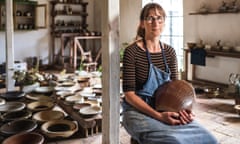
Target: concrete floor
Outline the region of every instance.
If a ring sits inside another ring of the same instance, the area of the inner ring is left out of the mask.
[[[233,99],[213,98],[207,98],[203,95],[201,95],[197,97],[197,102],[194,107],[194,112],[196,116],[196,120],[203,125],[214,135],[215,135],[218,140],[220,144],[240,144],[240,116],[235,112],[234,108],[235,102]],[[101,141],[102,135],[100,134],[93,136],[87,138],[75,139],[53,142],[47,144],[101,144]],[[122,127],[120,125],[120,144],[130,144],[130,137]]]

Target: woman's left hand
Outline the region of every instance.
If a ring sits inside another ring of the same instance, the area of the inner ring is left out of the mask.
[[[187,110],[182,110],[180,111],[179,112],[180,117],[179,115],[179,117],[182,124],[187,124],[193,121],[194,115],[191,111]]]

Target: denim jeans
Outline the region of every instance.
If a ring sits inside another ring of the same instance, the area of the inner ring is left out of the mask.
[[[185,125],[178,125],[176,126],[168,125],[143,114],[135,110],[130,110],[128,111],[124,111],[123,114],[123,125],[129,134],[141,144],[217,144],[217,140],[204,128],[198,123],[195,121]]]

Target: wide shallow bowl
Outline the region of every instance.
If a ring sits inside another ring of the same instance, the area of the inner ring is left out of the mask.
[[[41,100],[50,101],[54,100],[52,98],[43,94],[29,93],[31,94],[27,94],[26,97],[27,98],[31,100],[35,100],[37,101]]]
[[[80,114],[86,117],[91,117],[101,113],[102,112],[102,108],[99,106],[98,106],[94,105],[96,106],[84,107],[79,110],[79,112]]]
[[[63,137],[66,138],[72,136],[76,131],[77,133],[78,127],[78,126],[76,122],[68,120],[50,120],[52,121],[45,122],[41,127],[41,131],[47,136],[51,138],[59,138]]]
[[[18,111],[23,110],[26,106],[26,104],[22,102],[6,102],[5,104],[1,105],[0,106],[0,112],[7,112]]]
[[[27,105],[27,108],[33,111],[39,111],[48,110],[52,109],[55,105],[52,101],[34,101],[36,102],[32,102]]]
[[[84,102],[82,103],[76,103],[73,105],[73,109],[78,110],[78,111],[83,108],[86,107],[90,107],[92,105],[89,103]]]
[[[32,132],[30,133],[21,133],[11,136],[4,140],[2,144],[43,144],[44,142],[44,137],[40,134]]]
[[[23,119],[27,119],[31,117],[32,116],[32,112],[31,112],[27,110],[21,110],[19,111],[15,111],[4,113],[5,114],[1,115],[1,119],[4,121],[10,121]]]
[[[78,103],[83,101],[85,99],[80,95],[69,95],[71,96],[67,96],[65,99],[66,102],[74,104],[74,103]]]
[[[9,101],[13,100],[17,100],[24,97],[25,95],[26,94],[22,91],[8,91],[8,92],[0,94],[0,97],[4,98],[5,100],[9,100]]]
[[[42,87],[37,87],[34,91],[37,93],[50,94],[53,92],[54,88],[50,86],[40,86]]]
[[[63,112],[54,110],[48,110],[46,111],[42,111],[38,112],[33,115],[33,119],[39,122],[44,122],[52,120],[59,120],[64,119],[65,116]]]
[[[30,132],[37,128],[37,124],[36,122],[32,120],[27,119],[25,120],[18,120],[12,121],[1,126],[0,130],[1,132],[2,133],[6,135],[12,135],[22,132]]]
[[[240,105],[235,105],[234,108],[235,109],[237,114],[240,115]]]
[[[177,112],[184,109],[189,110],[193,109],[192,108],[192,106],[195,100],[195,91],[192,85],[186,81],[184,80],[174,80],[164,84],[157,89],[154,95],[156,100],[155,102],[155,106],[156,110],[161,111],[172,111]]]
[[[2,98],[0,98],[0,105],[2,105],[6,103],[6,100]]]

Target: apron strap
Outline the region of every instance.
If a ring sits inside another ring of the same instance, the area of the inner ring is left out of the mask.
[[[162,44],[159,40],[160,47],[162,52],[162,56],[164,61],[166,72],[167,72],[169,73],[170,69],[169,71],[169,67],[168,67],[166,58],[163,47],[162,48]],[[144,48],[146,49],[146,54],[148,61],[149,65],[152,64],[151,57],[151,56],[147,48],[145,39],[143,39]]]

